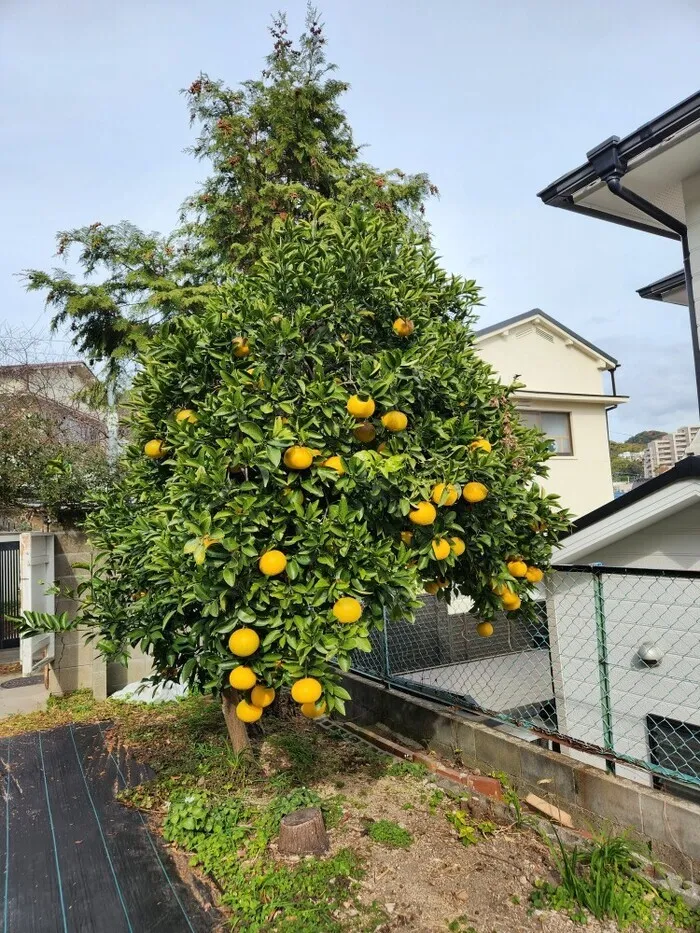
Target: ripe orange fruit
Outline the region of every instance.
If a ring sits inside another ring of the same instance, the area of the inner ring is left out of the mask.
[[[353,395],[348,400],[346,407],[349,414],[355,418],[364,420],[372,416],[376,407],[374,401],[368,397],[363,399],[358,395]]]
[[[190,409],[180,409],[175,414],[175,421],[180,424],[185,423],[195,424],[198,420],[196,413]]]
[[[509,591],[506,591],[501,597],[502,606],[505,611],[514,611],[520,608],[521,604],[521,598],[516,594]]]
[[[241,665],[231,670],[229,677],[229,682],[231,687],[238,690],[248,690],[254,687],[257,679],[256,675],[252,669],[246,666]]]
[[[319,705],[315,703],[309,702],[307,703],[303,703],[300,708],[301,713],[307,718],[312,719],[318,718],[326,714],[327,708],[325,702],[324,702]]]
[[[246,723],[253,723],[260,719],[263,713],[263,709],[250,703],[244,699],[239,702],[236,707],[236,715],[239,720]]]
[[[404,413],[396,410],[388,412],[382,416],[381,421],[385,428],[389,431],[395,433],[403,431],[407,427],[408,419]]]
[[[264,708],[270,705],[274,700],[276,695],[274,688],[259,684],[254,686],[250,695],[250,702],[257,707]]]
[[[439,590],[441,588],[439,583],[436,581],[432,581],[425,583],[424,588],[425,592],[431,595],[435,595]]]
[[[431,525],[435,520],[437,515],[436,510],[433,504],[427,501],[422,501],[410,511],[408,517],[411,522],[418,525]]]
[[[480,622],[476,627],[477,634],[482,637],[489,637],[493,635],[494,630],[493,625],[489,622]]]
[[[353,430],[354,437],[359,441],[363,443],[370,443],[376,438],[376,429],[370,422],[365,421]]]
[[[408,337],[414,332],[414,325],[412,321],[408,319],[400,317],[394,321],[392,327],[397,336],[402,337]]]
[[[470,482],[464,486],[462,495],[467,502],[476,503],[483,501],[488,496],[488,489],[483,483],[477,482]]]
[[[544,574],[542,570],[538,568],[534,567],[528,567],[525,576],[526,580],[531,583],[538,583],[542,581]]]
[[[324,461],[322,465],[327,468],[335,470],[339,475],[343,475],[346,472],[341,457],[337,455],[333,455]]]
[[[230,651],[235,655],[241,657],[247,657],[255,653],[260,644],[260,638],[255,630],[247,627],[236,630],[232,633],[229,639],[228,646]]]
[[[407,546],[411,546],[413,539],[413,532],[404,530],[400,533],[400,537],[402,542]]]
[[[284,553],[279,550],[273,549],[263,554],[260,558],[258,564],[260,571],[267,576],[277,576],[285,570],[287,563],[287,559]]]
[[[455,536],[450,539],[452,553],[457,557],[461,556],[466,550],[466,545],[463,539],[457,536]]]
[[[518,559],[508,561],[507,568],[512,577],[518,578],[522,578],[526,576],[528,570],[526,563]]]
[[[250,347],[246,338],[238,336],[234,338],[232,342],[233,346],[233,355],[238,358],[242,358],[248,356],[250,352]]]
[[[322,696],[322,686],[320,682],[314,678],[310,677],[306,677],[299,680],[294,683],[291,689],[292,698],[298,703],[302,704],[309,703],[313,704]]]
[[[308,468],[313,463],[313,454],[312,450],[304,446],[292,446],[286,450],[283,458],[285,466],[294,470],[303,470]]]
[[[499,596],[503,596],[507,592],[511,592],[506,585],[502,583],[500,584],[492,580],[491,588],[494,593]]]
[[[444,538],[434,538],[431,543],[432,549],[436,559],[443,560],[447,558],[452,550],[449,541]]]
[[[162,458],[166,453],[164,441],[158,439],[154,439],[147,442],[144,446],[144,452],[149,458],[156,459]]]
[[[439,483],[433,488],[431,496],[433,502],[437,505],[451,506],[456,502],[459,496],[459,488],[451,484]]]
[[[482,437],[478,437],[475,441],[470,444],[470,448],[473,450],[478,449],[482,450],[488,453],[492,451],[492,446],[489,441]]]
[[[355,597],[342,597],[336,601],[332,609],[333,614],[338,621],[342,623],[353,623],[359,620],[363,611],[361,603]]]

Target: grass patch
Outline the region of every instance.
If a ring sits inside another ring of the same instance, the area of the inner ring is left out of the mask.
[[[561,879],[557,886],[544,882],[538,882],[530,897],[533,907],[565,910],[575,922],[586,923],[588,913],[601,920],[614,919],[621,930],[634,924],[642,930],[660,933],[681,929],[700,933],[700,912],[690,909],[678,895],[666,889],[658,889],[640,871],[641,865],[636,848],[626,837],[606,834],[597,837],[590,849],[584,850],[578,848],[566,849],[558,836],[556,845],[550,845],[554,862]]]
[[[374,841],[383,845],[394,848],[409,848],[413,841],[412,834],[391,820],[380,820],[370,823],[367,831],[370,838]]]
[[[405,777],[422,778],[427,775],[428,769],[422,764],[418,762],[399,761],[395,761],[387,766],[384,773],[388,776],[397,777]]]

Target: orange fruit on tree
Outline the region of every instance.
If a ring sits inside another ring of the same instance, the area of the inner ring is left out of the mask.
[[[303,446],[292,446],[286,450],[283,458],[285,466],[294,470],[304,470],[311,466],[314,454],[310,448]]]
[[[246,338],[238,336],[232,340],[233,348],[233,355],[238,358],[243,358],[249,355],[250,351],[250,347]]]
[[[453,554],[457,557],[461,556],[466,550],[466,545],[463,539],[457,536],[453,536],[450,540],[451,548]]]
[[[359,395],[353,395],[348,400],[346,407],[349,414],[358,419],[364,420],[371,417],[374,413],[375,409],[375,402],[368,396],[363,397]]]
[[[260,684],[258,684],[251,689],[250,702],[257,707],[264,708],[270,705],[274,700],[276,694],[274,688]]]
[[[404,413],[396,410],[392,410],[383,415],[381,419],[382,423],[387,430],[394,433],[401,432],[407,427],[408,419]]]
[[[438,505],[451,506],[456,502],[459,496],[459,491],[458,487],[452,484],[439,483],[433,488],[431,496],[433,502]]]
[[[353,623],[359,620],[363,611],[361,603],[355,597],[342,597],[334,603],[332,610],[333,614],[338,621],[342,623]]]
[[[510,591],[505,583],[497,583],[496,581],[492,581],[491,588],[494,593],[499,596],[503,596],[503,594]]]
[[[501,597],[502,606],[505,611],[514,611],[520,608],[522,602],[520,597],[516,594],[510,591],[506,591]]]
[[[400,317],[393,322],[392,328],[398,337],[408,337],[414,332],[414,325],[412,321],[406,318]]]
[[[144,452],[149,458],[156,459],[162,458],[166,452],[164,441],[159,439],[153,439],[144,444]]]
[[[421,501],[410,511],[408,517],[411,522],[418,525],[430,525],[435,521],[437,514],[435,507],[431,502],[425,501]]]
[[[477,482],[468,482],[463,488],[462,496],[467,502],[476,503],[483,501],[488,495],[488,489],[483,483]]]
[[[518,559],[514,559],[507,562],[507,568],[509,573],[516,578],[524,578],[527,573],[527,564],[523,561]]]
[[[322,465],[327,468],[335,470],[339,475],[343,475],[346,472],[341,457],[337,455],[333,455],[324,461]]]
[[[229,682],[231,687],[237,690],[249,690],[255,686],[257,679],[255,672],[249,667],[241,665],[232,669],[229,675]]]
[[[479,623],[476,627],[477,634],[482,637],[489,637],[493,635],[494,630],[493,625],[489,622],[484,621],[484,622]]]
[[[262,708],[254,705],[243,699],[236,705],[236,715],[239,720],[246,723],[253,723],[260,719],[263,712]]]
[[[287,559],[284,553],[276,548],[263,554],[258,561],[258,565],[261,572],[267,576],[275,576],[281,574],[285,569],[287,565]]]
[[[230,637],[228,642],[229,650],[235,655],[241,657],[247,657],[255,653],[260,644],[260,639],[256,631],[248,627],[244,627],[233,632]]]
[[[180,424],[183,423],[195,424],[198,420],[196,413],[190,409],[180,409],[175,414],[175,421]]]
[[[451,552],[451,547],[449,541],[445,538],[434,538],[431,543],[432,548],[435,558],[439,560],[443,560],[447,558]]]
[[[359,441],[363,443],[370,443],[376,438],[376,430],[374,426],[371,422],[365,421],[354,429],[353,432],[354,437]]]
[[[488,453],[492,451],[492,446],[490,442],[486,439],[482,437],[479,437],[469,445],[472,450],[482,450]]]
[[[414,537],[413,532],[405,530],[400,533],[401,541],[407,546],[411,546]]]
[[[318,680],[312,677],[305,677],[295,682],[291,689],[292,698],[298,703],[302,704],[307,703],[315,703],[322,696],[322,685]]]
[[[544,574],[542,570],[538,568],[534,567],[528,567],[525,576],[526,580],[531,583],[538,583],[542,581]]]
[[[325,702],[318,704],[311,702],[303,703],[300,708],[301,714],[310,719],[315,719],[325,715],[327,708]]]

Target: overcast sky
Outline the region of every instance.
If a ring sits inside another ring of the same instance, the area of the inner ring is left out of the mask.
[[[572,5],[557,0],[327,0],[322,6],[332,60],[352,87],[344,102],[358,140],[367,144],[366,159],[379,167],[428,172],[442,193],[429,209],[435,242],[448,270],[475,278],[484,289],[483,325],[539,307],[622,361],[617,388],[632,397],[610,420],[614,440],[644,428],[671,429],[697,419],[687,310],[639,299],[635,289],[681,267],[680,245],[672,241],[542,206],[536,191],[585,160],[585,152],[611,134],[623,135],[698,89],[697,57],[688,53],[700,39],[700,3],[689,0],[580,0]],[[278,4],[249,0],[0,0],[0,78],[2,89],[0,177],[4,240],[0,256],[0,321],[31,326],[45,337],[49,319],[39,295],[26,295],[15,273],[25,268],[54,266],[55,231],[97,221],[112,223],[126,218],[147,229],[167,231],[175,225],[178,206],[203,177],[204,167],[182,151],[193,140],[180,90],[202,70],[231,84],[258,75],[269,46],[266,27]],[[296,36],[303,25],[304,1],[287,0],[291,31]],[[70,345],[57,343],[45,350],[71,357]]]

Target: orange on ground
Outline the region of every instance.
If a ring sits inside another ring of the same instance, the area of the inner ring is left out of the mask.
[[[310,703],[303,703],[300,708],[301,713],[307,718],[312,719],[318,718],[326,714],[326,702],[319,704],[308,702]]]
[[[431,543],[432,548],[435,558],[439,560],[443,560],[447,558],[451,552],[451,547],[449,541],[445,538],[434,538]]]
[[[230,651],[235,655],[241,657],[247,657],[255,653],[260,644],[260,638],[255,630],[247,627],[236,630],[232,633],[229,639],[228,646]]]
[[[363,611],[361,603],[355,597],[342,597],[334,603],[332,610],[333,614],[338,621],[342,623],[353,623],[359,620]]]
[[[488,488],[483,484],[479,482],[470,482],[465,485],[462,493],[463,497],[467,502],[476,503],[483,501],[488,496]]]
[[[505,611],[513,611],[519,609],[521,605],[521,600],[518,595],[507,590],[501,597],[501,601]]]
[[[383,415],[381,419],[382,423],[387,430],[394,433],[400,432],[406,429],[408,422],[407,416],[402,412],[396,410],[392,410]]]
[[[314,703],[322,696],[322,686],[320,682],[314,678],[310,677],[306,677],[299,680],[294,683],[291,689],[292,698],[298,703],[302,704],[307,703]]]
[[[233,351],[234,357],[241,358],[248,356],[250,352],[250,347],[245,337],[235,337],[232,342],[234,348]]]
[[[418,525],[431,525],[435,520],[437,515],[435,507],[429,501],[421,501],[409,513],[408,517],[411,522]]]
[[[251,689],[250,702],[257,707],[264,708],[270,705],[274,700],[276,695],[274,688],[260,684],[258,684]]]
[[[528,582],[533,583],[539,583],[543,578],[544,574],[542,570],[538,568],[534,567],[528,567],[526,573],[525,577]]]
[[[394,321],[392,327],[397,336],[402,337],[408,337],[414,332],[414,325],[412,321],[406,318],[399,317]]]
[[[158,439],[154,439],[147,442],[144,446],[144,452],[149,458],[156,459],[163,457],[165,454],[165,445],[163,440]]]
[[[375,410],[375,404],[373,400],[368,397],[364,399],[357,395],[353,395],[348,400],[346,407],[349,414],[358,419],[364,420],[371,417]]]
[[[190,409],[180,409],[175,414],[175,419],[177,423],[185,423],[195,424],[198,420],[196,413]]]
[[[470,444],[470,449],[480,449],[488,453],[492,451],[492,446],[489,441],[482,437],[478,437],[475,441]]]
[[[451,506],[456,502],[459,496],[459,491],[458,487],[452,484],[439,483],[433,488],[431,496],[433,502],[437,505]]]
[[[476,627],[477,634],[482,637],[489,637],[493,635],[494,630],[493,625],[489,622],[480,622]]]
[[[239,720],[246,723],[253,723],[260,719],[263,713],[263,709],[250,703],[244,699],[239,702],[236,707],[236,715]]]
[[[303,446],[292,446],[286,450],[283,458],[285,466],[294,470],[303,470],[308,468],[313,463],[313,451],[307,447]]]
[[[229,682],[231,687],[238,690],[249,690],[255,686],[257,678],[255,673],[251,668],[241,665],[231,670],[229,677]]]
[[[518,578],[522,578],[526,576],[528,570],[526,563],[521,560],[516,559],[508,561],[507,568],[512,577]]]
[[[359,441],[363,443],[370,443],[376,438],[376,429],[370,422],[365,421],[353,430],[354,437]]]
[[[327,468],[335,470],[339,475],[343,475],[346,472],[341,457],[337,455],[333,455],[324,461],[322,465]]]
[[[260,571],[267,576],[274,576],[278,575],[284,571],[287,565],[287,559],[284,553],[279,550],[273,549],[263,554],[260,558],[258,564]]]
[[[451,547],[453,554],[457,557],[461,556],[466,550],[466,545],[463,539],[457,536],[455,536],[450,539]]]

